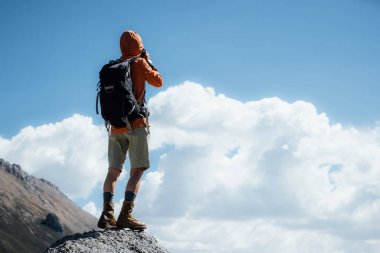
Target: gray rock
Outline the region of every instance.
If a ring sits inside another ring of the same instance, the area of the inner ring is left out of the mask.
[[[141,232],[133,231],[125,229],[117,230],[119,229],[111,229],[113,230],[95,231],[95,230],[81,234],[76,234],[71,236],[67,236],[59,240],[52,245],[43,253],[62,253],[66,252],[75,253],[169,253],[166,249],[159,245],[156,239],[152,236],[143,231]]]
[[[0,159],[0,167],[9,173],[13,175],[20,180],[27,182],[30,182],[30,177],[27,173],[23,171],[19,165],[15,164],[11,164],[2,159]]]
[[[61,234],[62,235],[64,235],[64,229],[63,225],[59,219],[56,215],[52,213],[48,213],[45,220],[44,220],[40,223],[43,224],[49,227],[55,231]]]

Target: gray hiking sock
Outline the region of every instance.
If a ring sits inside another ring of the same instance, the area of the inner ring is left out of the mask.
[[[126,191],[125,194],[125,199],[123,200],[128,201],[132,201],[132,202],[134,201],[136,197],[136,193],[135,193],[132,191]]]
[[[113,199],[113,195],[115,195],[111,192],[104,192],[103,195],[103,200],[106,201],[112,201]]]

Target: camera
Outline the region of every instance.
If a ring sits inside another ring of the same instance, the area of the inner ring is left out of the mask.
[[[144,48],[143,48],[141,53],[140,56],[141,57],[147,60],[148,64],[155,70],[158,70],[154,67],[153,63],[149,57],[145,58],[145,57],[147,53],[146,49]]]
[[[141,53],[140,56],[140,57],[144,58],[146,54],[147,50],[146,52],[145,48],[143,48]]]

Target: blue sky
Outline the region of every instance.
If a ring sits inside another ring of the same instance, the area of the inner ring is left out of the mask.
[[[94,116],[95,87],[99,69],[108,59],[119,57],[118,38],[124,29],[133,29],[141,33],[146,47],[150,52],[153,60],[162,73],[166,86],[171,86],[188,79],[215,87],[217,91],[244,101],[266,97],[278,96],[288,101],[305,100],[314,103],[320,111],[328,113],[332,121],[348,123],[361,126],[372,125],[379,119],[378,109],[380,105],[378,94],[380,84],[380,2],[367,0],[305,1],[82,1],[0,1],[0,31],[1,69],[0,82],[2,89],[2,98],[0,102],[0,114],[3,119],[0,128],[0,134],[6,137],[12,136],[24,126],[56,121],[76,113]]]
[[[0,1],[0,83],[1,87],[0,112],[0,157],[19,164],[30,174],[48,179],[90,213],[98,216],[102,206],[101,189],[107,166],[107,135],[100,116],[95,113],[96,86],[99,68],[109,60],[119,58],[119,37],[124,30],[131,29],[139,32],[164,80],[164,88],[148,88],[152,114],[151,159],[152,168],[144,176],[136,211],[149,225],[150,231],[173,252],[290,252],[338,252],[376,252],[380,246],[380,230],[372,224],[380,223],[380,130],[378,109],[380,105],[380,2],[375,0],[203,1],[46,1],[15,1]],[[119,211],[127,178],[125,174],[118,184],[115,206]]]

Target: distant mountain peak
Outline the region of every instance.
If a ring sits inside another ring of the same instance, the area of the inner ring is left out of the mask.
[[[1,158],[0,159],[0,170],[3,170],[14,176],[19,180],[20,180],[26,184],[24,185],[29,185],[30,187],[33,183],[33,181],[39,181],[52,187],[59,191],[59,188],[48,180],[41,178],[37,178],[28,174],[28,173],[23,170],[22,169],[20,165],[16,164],[12,164],[8,162]]]
[[[45,179],[40,179],[26,173],[19,165],[10,163],[0,158],[0,252],[14,253],[25,252],[41,252],[48,247],[52,243],[66,234],[73,234],[90,230],[96,228],[96,218],[83,210],[79,207],[59,190],[57,186]]]
[[[24,171],[21,169],[20,165],[16,164],[11,164],[3,159],[1,157],[0,160],[0,169],[2,169],[19,179],[23,181],[28,181],[30,180],[30,176]]]

